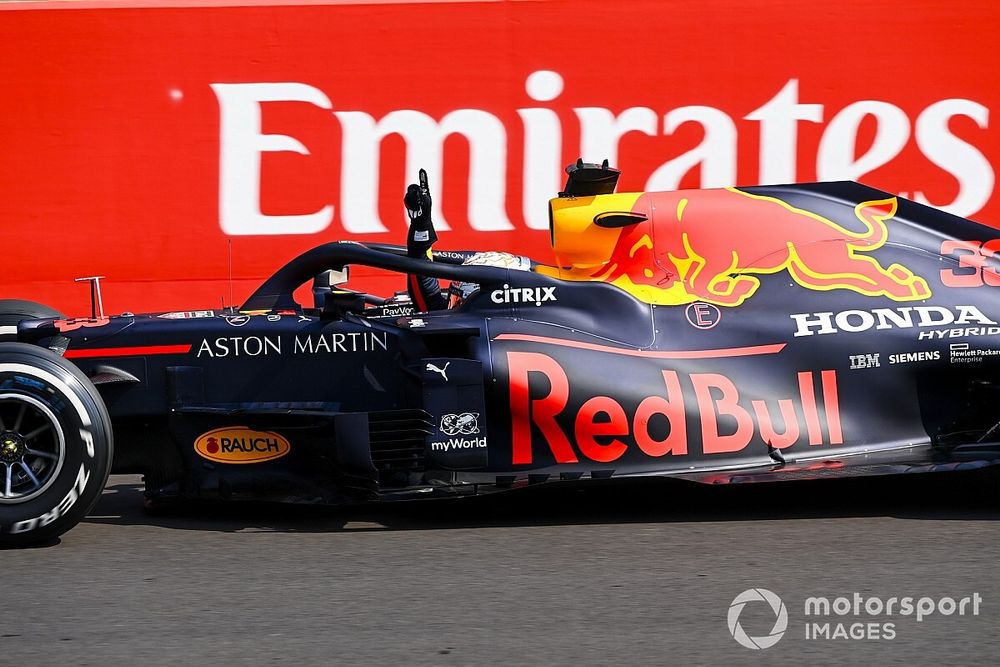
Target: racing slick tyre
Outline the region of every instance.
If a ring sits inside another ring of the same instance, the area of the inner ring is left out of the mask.
[[[50,539],[72,528],[90,511],[100,496],[109,475],[113,452],[112,428],[104,402],[94,386],[79,369],[48,349],[23,343],[0,343],[0,547],[21,546]]]
[[[28,319],[53,318],[64,318],[63,314],[54,309],[39,303],[25,300],[11,299],[0,299],[0,342],[16,340],[16,326],[21,320]]]

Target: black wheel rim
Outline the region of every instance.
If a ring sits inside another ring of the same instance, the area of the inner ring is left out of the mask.
[[[64,463],[66,448],[63,430],[53,411],[37,398],[22,394],[0,394],[0,504],[10,504],[27,502],[41,494],[55,481]]]

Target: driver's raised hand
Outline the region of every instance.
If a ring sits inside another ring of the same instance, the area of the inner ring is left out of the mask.
[[[429,190],[426,173],[422,168],[419,173],[419,184],[410,184],[404,196],[404,202],[409,220],[409,228],[407,240],[408,255],[416,257],[429,256],[429,250],[437,239],[432,220],[432,201]]]

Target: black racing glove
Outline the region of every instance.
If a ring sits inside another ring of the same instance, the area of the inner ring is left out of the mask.
[[[437,239],[432,220],[432,201],[428,187],[426,173],[422,168],[419,173],[420,184],[410,184],[404,197],[404,202],[409,220],[409,228],[407,240],[408,257],[427,257],[430,249]]]
[[[410,184],[404,197],[404,202],[409,220],[409,227],[407,239],[407,256],[415,258],[431,259],[431,248],[438,239],[431,219],[432,201],[429,191],[426,173],[422,168],[419,173],[419,184]],[[447,308],[447,298],[441,291],[440,285],[436,279],[426,276],[412,274],[408,277],[407,288],[412,301],[420,311],[429,311]]]

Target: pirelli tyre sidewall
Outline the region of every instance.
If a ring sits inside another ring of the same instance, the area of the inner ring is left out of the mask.
[[[90,511],[100,496],[109,475],[113,452],[112,428],[106,408],[94,385],[74,365],[47,349],[22,343],[0,343],[0,416],[4,421],[4,436],[0,438],[0,547],[20,546],[50,539],[72,528]],[[9,461],[20,452],[43,451],[42,457],[25,454],[25,464],[34,469],[30,479],[20,463],[13,463],[14,474],[22,481],[8,492],[6,478]],[[23,412],[22,426],[15,430],[18,414]]]

